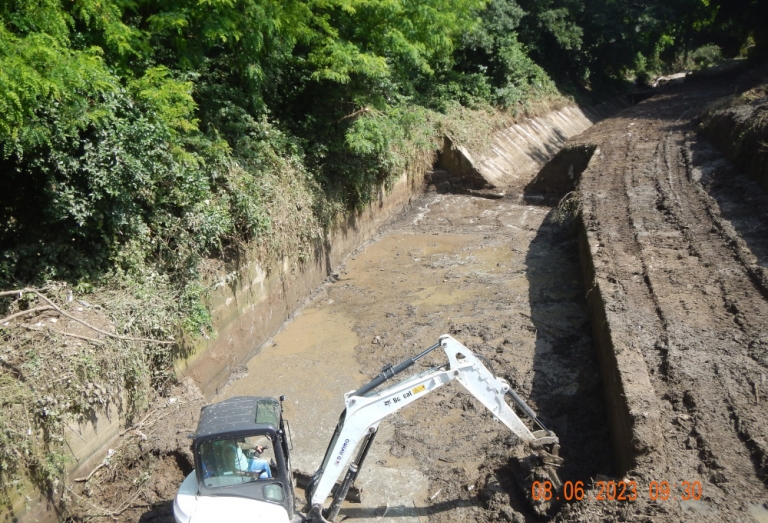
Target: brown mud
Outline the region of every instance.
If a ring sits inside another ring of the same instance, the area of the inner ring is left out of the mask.
[[[294,466],[310,472],[318,465],[343,404],[342,395],[375,376],[386,363],[397,363],[433,344],[439,335],[447,332],[489,361],[561,439],[562,481],[583,481],[589,500],[557,506],[552,516],[556,521],[766,521],[768,510],[768,284],[768,196],[695,132],[694,118],[710,102],[756,81],[717,78],[676,86],[593,127],[569,145],[569,153],[547,167],[530,187],[504,187],[504,197],[491,199],[446,193],[438,183],[381,235],[351,255],[270,342],[220,390],[215,400],[241,394],[284,395],[294,441]],[[386,421],[358,482],[369,501],[361,507],[345,504],[338,519],[410,522],[541,522],[513,480],[509,456],[515,438],[457,384],[450,384]],[[190,469],[178,431],[165,435],[177,443],[145,442],[148,466],[123,478],[126,489],[144,477],[144,504],[112,516],[116,521],[170,521],[175,483]],[[636,501],[595,500],[598,482],[623,480],[637,483]],[[561,177],[579,182],[578,196],[555,208],[556,195],[572,188]],[[670,499],[650,500],[651,482],[669,482]],[[163,418],[168,427],[195,425],[193,412]],[[701,499],[682,500],[683,482],[701,483]],[[87,502],[103,504],[121,491],[115,486]],[[415,370],[443,362],[435,352]],[[580,225],[567,211],[580,212]]]
[[[594,271],[588,289],[601,300],[607,334],[600,337],[602,358],[615,357],[623,382],[608,394],[624,393],[627,411],[614,412],[614,442],[621,471],[637,483],[640,496],[634,504],[604,502],[572,506],[562,516],[562,520],[615,520],[624,517],[641,521],[765,521],[768,505],[768,456],[765,436],[768,431],[768,403],[765,398],[768,357],[768,291],[765,262],[768,245],[767,196],[755,183],[739,172],[704,139],[696,135],[692,119],[713,100],[747,88],[755,77],[737,80],[725,77],[679,86],[627,110],[582,134],[577,141],[596,148],[579,186],[585,238]],[[648,488],[654,482],[668,481],[672,491],[669,499],[652,501]],[[702,499],[686,500],[685,483],[701,483]],[[579,515],[587,506],[601,513],[600,518],[587,511]]]
[[[294,441],[293,466],[311,473],[318,464],[343,404],[343,393],[355,388],[377,374],[385,363],[397,363],[433,344],[442,333],[449,333],[489,361],[495,373],[506,378],[537,412],[544,423],[560,437],[565,464],[561,479],[584,480],[615,473],[602,398],[602,392],[579,273],[577,241],[573,222],[556,222],[552,208],[528,205],[516,198],[495,200],[459,195],[429,193],[373,242],[359,249],[272,340],[222,389],[216,399],[243,394],[286,395],[286,411]],[[452,383],[382,423],[378,439],[357,483],[364,488],[364,505],[344,504],[340,516],[349,520],[432,521],[533,521],[538,519],[511,478],[509,455],[515,438],[457,383]],[[145,476],[148,503],[118,516],[119,521],[171,521],[172,483],[191,468],[182,452],[150,452],[141,474],[128,474],[123,484]],[[420,369],[444,362],[445,355],[436,353],[417,365]],[[165,424],[194,425],[194,417],[185,412],[186,420],[167,418]],[[119,491],[119,483],[94,498]],[[149,447],[159,446],[150,436]]]
[[[409,216],[346,266],[347,272],[328,294],[355,311],[357,333],[364,342],[357,350],[364,373],[372,375],[384,364],[398,362],[432,343],[440,332],[448,332],[490,362],[496,374],[505,377],[539,414],[543,422],[560,436],[566,465],[561,471],[562,479],[583,479],[612,472],[611,453],[601,399],[601,389],[579,277],[575,234],[564,224],[554,222],[549,208],[460,196],[433,196],[421,201],[423,211],[413,219]],[[509,434],[470,396],[454,385],[439,390],[401,415],[390,451],[396,458],[413,457],[430,481],[430,500],[424,505],[431,521],[479,521],[532,516],[520,492],[511,485],[508,468]],[[384,290],[371,302],[364,297],[375,290]]]

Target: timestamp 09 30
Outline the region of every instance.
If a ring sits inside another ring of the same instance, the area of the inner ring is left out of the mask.
[[[636,481],[629,480],[609,481],[599,480],[595,482],[595,488],[589,492],[585,491],[585,485],[583,481],[567,481],[563,483],[562,489],[557,490],[551,482],[547,481],[534,481],[531,488],[531,493],[533,501],[581,501],[587,499],[598,501],[636,501],[639,496],[644,496],[647,492],[647,499],[654,501],[681,500],[699,500],[702,496],[702,484],[698,481],[682,481],[678,483],[671,483],[665,480],[649,482],[647,489],[640,489]]]

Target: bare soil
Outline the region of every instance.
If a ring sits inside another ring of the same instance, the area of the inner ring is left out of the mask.
[[[768,457],[765,436],[768,431],[768,403],[765,398],[768,357],[768,293],[765,264],[768,242],[767,197],[754,182],[741,174],[704,139],[696,135],[692,120],[711,101],[749,86],[755,77],[739,80],[726,78],[692,83],[669,90],[593,127],[577,139],[597,148],[579,186],[584,225],[594,268],[594,281],[589,284],[601,294],[612,347],[603,348],[619,361],[640,354],[649,390],[636,383],[625,383],[631,434],[617,437],[625,443],[618,449],[630,464],[624,472],[642,488],[638,501],[629,507],[615,502],[590,505],[602,515],[575,516],[586,506],[573,506],[560,516],[564,520],[622,519],[656,521],[766,521],[768,494]],[[673,491],[669,500],[651,501],[648,489],[652,481],[668,481]],[[700,500],[683,500],[683,482],[701,482],[704,492]],[[639,397],[648,393],[644,406],[641,410]]]
[[[299,457],[306,442],[326,442],[342,404],[336,390],[349,390],[376,375],[384,364],[398,362],[421,351],[447,332],[489,360],[496,373],[506,378],[562,440],[563,481],[584,481],[589,500],[557,506],[549,517],[561,521],[726,521],[763,522],[768,514],[768,378],[768,198],[753,181],[740,173],[695,131],[693,120],[705,104],[748,86],[726,77],[677,86],[597,125],[577,139],[575,149],[594,152],[581,177],[578,199],[569,208],[581,210],[581,226],[553,206],[526,204],[523,186],[506,188],[504,198],[492,200],[464,195],[428,193],[376,240],[361,248],[310,298],[302,311],[220,393],[220,397],[244,393],[285,394]],[[435,392],[387,422],[386,452],[372,455],[366,474],[400,469],[403,482],[413,467],[428,480],[411,493],[412,504],[399,521],[464,522],[540,522],[512,477],[509,458],[514,438],[455,383]],[[170,522],[172,497],[189,465],[180,428],[193,427],[200,397],[189,389],[188,410],[158,417],[168,429],[144,439],[134,433],[140,452],[126,477],[92,491],[84,505],[109,506],[114,520]],[[636,481],[637,501],[595,500],[597,481]],[[350,521],[394,516],[387,506],[372,514],[345,505],[340,517]],[[650,500],[649,485],[666,480],[670,485],[670,499]],[[681,500],[683,481],[702,484],[702,499]],[[141,504],[116,514],[137,483],[142,485]],[[601,380],[601,372],[614,361],[619,382]],[[437,355],[417,367],[423,368],[441,361]],[[306,448],[309,466],[318,450]],[[588,314],[597,303],[603,316]],[[580,262],[578,230],[584,243]]]
[[[172,503],[179,486],[186,475],[194,469],[188,434],[195,432],[200,409],[206,402],[199,390],[190,378],[182,383],[173,386],[168,396],[152,398],[150,410],[132,427],[121,432],[103,461],[84,476],[68,486],[64,495],[66,509],[60,516],[68,521],[110,520],[120,522],[146,522],[173,523]]]

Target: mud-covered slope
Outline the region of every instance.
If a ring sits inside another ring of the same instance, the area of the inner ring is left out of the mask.
[[[729,96],[712,104],[702,115],[699,130],[729,157],[737,166],[746,171],[768,192],[768,83],[741,94]]]
[[[597,146],[579,186],[583,220],[583,261],[589,276],[588,293],[599,350],[613,418],[614,445],[625,473],[639,484],[640,498],[631,508],[606,501],[598,508],[612,513],[653,514],[655,520],[753,521],[766,512],[768,469],[768,378],[768,289],[765,284],[765,257],[768,247],[767,196],[695,132],[692,120],[712,100],[748,86],[724,79],[686,85],[651,99],[601,123],[579,137],[579,142]],[[648,487],[653,482],[668,481],[672,491],[669,500],[651,502]],[[684,500],[684,482],[702,484],[701,500]],[[571,516],[581,512],[574,506]]]

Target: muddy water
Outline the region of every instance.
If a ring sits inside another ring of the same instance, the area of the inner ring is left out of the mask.
[[[489,360],[495,373],[508,379],[560,436],[566,461],[563,478],[584,479],[612,472],[611,454],[602,407],[601,390],[579,276],[575,239],[567,224],[554,223],[551,209],[510,200],[488,200],[458,195],[428,194],[386,231],[347,259],[334,280],[324,285],[247,366],[247,375],[224,388],[217,399],[241,394],[286,396],[286,417],[291,421],[295,467],[310,472],[317,469],[343,405],[343,393],[355,389],[378,373],[384,364],[397,363],[433,344],[441,334],[448,333]],[[356,484],[364,488],[364,503],[345,506],[341,513],[351,520],[375,517],[383,521],[460,521],[505,519],[515,512],[524,519],[530,516],[518,492],[514,492],[505,469],[509,445],[508,432],[457,384],[450,384],[382,423],[376,443]],[[422,368],[446,361],[444,355],[434,353],[417,367]],[[489,500],[488,483],[503,484],[505,491]]]

